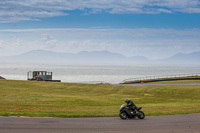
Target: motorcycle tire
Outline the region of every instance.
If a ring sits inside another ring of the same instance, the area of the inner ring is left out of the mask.
[[[138,111],[137,117],[140,119],[144,119],[145,118],[145,114],[141,111]]]
[[[128,118],[128,116],[126,112],[123,112],[119,114],[120,118],[124,120]]]

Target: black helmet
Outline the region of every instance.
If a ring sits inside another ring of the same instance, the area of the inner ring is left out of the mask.
[[[127,98],[125,100],[126,104],[127,103],[131,100]]]

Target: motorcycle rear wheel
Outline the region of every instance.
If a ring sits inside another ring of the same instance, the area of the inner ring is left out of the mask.
[[[124,112],[123,112],[119,114],[120,118],[124,120],[128,118],[127,114]]]
[[[144,119],[145,118],[145,114],[141,111],[138,111],[137,117],[140,119]]]

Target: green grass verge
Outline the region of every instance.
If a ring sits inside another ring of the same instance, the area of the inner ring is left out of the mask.
[[[86,84],[64,83],[47,82],[27,81],[0,80],[0,116],[21,116],[54,117],[69,117],[102,116],[118,116],[119,112],[119,108],[121,104],[125,104],[124,102],[125,98],[129,98],[133,100],[137,106],[143,106],[143,110],[146,115],[163,115],[195,113],[200,113],[200,85],[180,86],[126,86],[120,85],[98,84]]]

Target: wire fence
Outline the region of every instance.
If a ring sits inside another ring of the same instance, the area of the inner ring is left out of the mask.
[[[122,83],[127,82],[134,81],[132,82],[139,81],[150,80],[159,79],[174,78],[180,78],[189,77],[196,76],[200,76],[200,73],[196,73],[194,74],[182,74],[172,75],[158,76],[154,76],[140,77],[135,78],[125,79]]]

